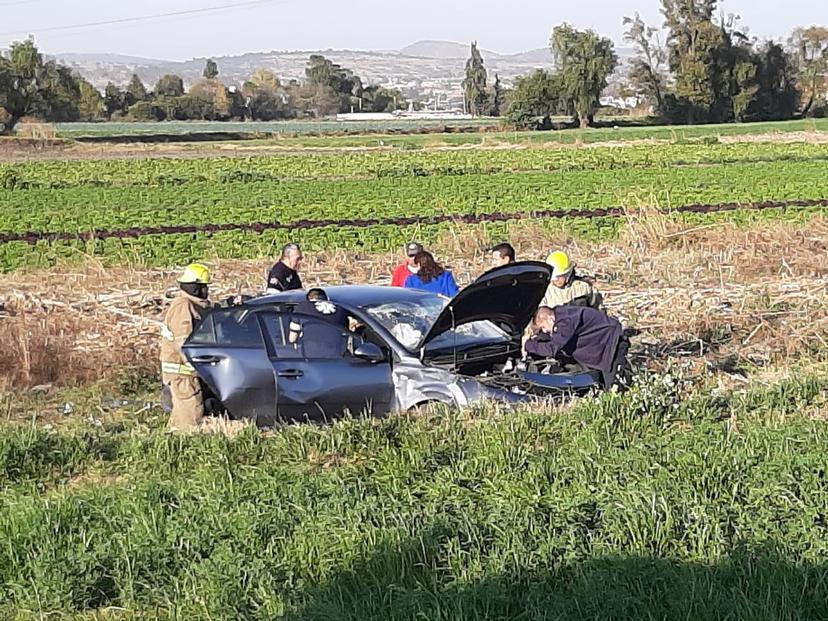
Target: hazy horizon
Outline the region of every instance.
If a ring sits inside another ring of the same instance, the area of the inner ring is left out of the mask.
[[[622,17],[638,11],[649,24],[660,26],[659,1],[595,0],[586,11],[575,2],[551,6],[538,0],[516,0],[510,3],[490,3],[498,9],[488,9],[468,0],[456,0],[451,3],[429,0],[391,5],[377,0],[361,0],[358,7],[342,7],[329,0],[318,0],[311,5],[297,0],[181,0],[172,2],[145,0],[139,5],[115,6],[103,0],[81,0],[71,4],[63,0],[0,0],[6,18],[0,26],[0,48],[31,33],[43,51],[50,54],[82,53],[95,54],[116,54],[172,61],[211,56],[225,56],[276,50],[396,50],[421,40],[443,40],[464,43],[476,39],[482,48],[506,55],[546,46],[552,27],[564,21],[581,28],[592,28],[622,46]],[[739,14],[749,34],[761,38],[785,39],[794,27],[810,25],[828,20],[828,10],[820,10],[814,0],[788,0],[780,12],[780,4],[766,0],[728,0],[719,4],[721,12]],[[51,30],[84,23],[126,19],[180,11],[196,11],[219,6],[228,7],[221,10],[68,30]]]

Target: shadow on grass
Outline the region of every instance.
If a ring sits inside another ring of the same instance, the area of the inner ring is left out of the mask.
[[[522,560],[530,566],[515,566],[502,570],[466,562],[479,577],[462,578],[447,560],[446,550],[453,549],[453,559],[464,545],[442,533],[430,539],[418,538],[403,545],[382,545],[370,556],[333,575],[327,583],[308,588],[303,607],[286,616],[293,621],[408,619],[448,620],[473,619],[706,619],[828,619],[828,569],[823,565],[795,562],[775,552],[773,546],[736,550],[717,563],[708,564],[643,556],[614,556],[573,561],[555,561],[553,551],[547,559]],[[516,557],[503,559],[505,564],[514,563]]]

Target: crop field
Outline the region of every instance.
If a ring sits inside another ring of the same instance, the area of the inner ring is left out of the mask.
[[[497,119],[472,119],[458,120],[449,118],[442,120],[352,121],[286,121],[264,122],[201,122],[187,121],[149,122],[59,123],[55,124],[58,136],[66,138],[79,138],[91,136],[115,136],[174,135],[183,136],[194,133],[223,133],[261,135],[275,135],[354,134],[412,131],[447,128],[483,128],[497,125]]]
[[[694,135],[677,136],[672,128],[601,130],[578,146],[556,145],[569,132],[537,133],[517,144],[484,142],[497,133],[427,136],[308,136],[262,141],[249,156],[240,145],[125,151],[118,145],[33,158],[0,160],[0,436],[0,619],[73,621],[219,619],[315,621],[513,619],[828,620],[828,348],[828,144],[819,128],[796,122],[756,128],[756,136],[722,141],[730,127],[685,128]],[[603,292],[608,312],[636,331],[631,356],[637,375],[631,390],[505,412],[494,406],[344,420],[328,426],[290,425],[264,431],[220,421],[189,437],[164,433],[166,418],[158,406],[158,322],[170,303],[179,266],[191,260],[208,260],[214,272],[213,298],[257,292],[281,244],[291,239],[306,246],[305,284],[385,283],[405,241],[424,241],[464,286],[489,267],[488,244],[509,239],[522,259],[540,259],[552,248],[566,249]]]
[[[755,144],[663,144],[617,148],[359,152],[192,159],[45,161],[0,164],[0,270],[47,266],[95,257],[108,264],[175,265],[197,258],[252,258],[269,256],[288,239],[303,243],[310,251],[333,247],[367,252],[390,251],[415,235],[431,243],[457,222],[481,226],[492,239],[507,235],[511,221],[527,221],[586,240],[610,239],[618,234],[624,212],[654,206],[698,225],[723,219],[749,224],[767,218],[801,222],[828,210],[828,180],[824,173],[828,159],[828,144]]]

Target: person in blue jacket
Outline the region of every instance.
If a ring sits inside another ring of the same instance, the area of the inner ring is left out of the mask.
[[[434,257],[428,251],[420,251],[415,256],[411,270],[412,274],[405,279],[404,287],[423,290],[453,298],[459,290],[452,274],[435,261]]]

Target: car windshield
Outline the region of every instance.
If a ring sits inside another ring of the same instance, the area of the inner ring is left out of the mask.
[[[378,321],[408,350],[417,351],[428,332],[450,300],[441,296],[422,297],[416,301],[399,301],[388,303],[363,305],[361,308]],[[435,350],[451,347],[462,347],[477,342],[502,342],[509,341],[509,335],[489,321],[478,321],[463,325],[439,335],[429,343],[429,349]]]

